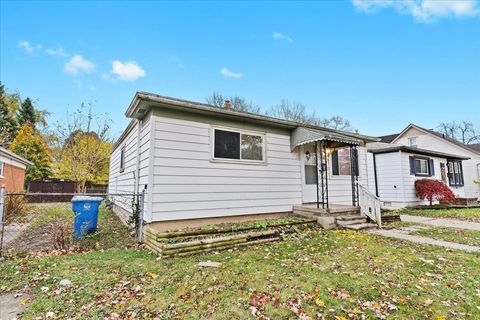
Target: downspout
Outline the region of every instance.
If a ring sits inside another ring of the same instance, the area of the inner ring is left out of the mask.
[[[141,140],[141,131],[143,120],[138,120],[137,118],[137,150],[136,161],[135,182],[134,193],[138,195],[140,192],[140,160],[141,144],[140,146]]]
[[[478,199],[480,200],[480,163],[477,163],[477,178],[479,182],[478,191],[479,189],[479,194],[477,198]]]
[[[372,153],[373,157],[373,163],[374,175],[375,193],[377,197],[379,197],[378,184],[377,170],[376,161],[376,154],[374,153]]]

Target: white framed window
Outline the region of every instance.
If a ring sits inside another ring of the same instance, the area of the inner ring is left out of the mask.
[[[4,177],[4,164],[1,160],[0,163],[0,177]]]
[[[257,132],[239,130],[223,128],[212,128],[212,160],[229,161],[251,163],[256,163],[260,164],[265,163],[265,134]]]
[[[120,153],[120,173],[123,173],[125,169],[125,155],[126,145],[122,146]]]
[[[416,156],[411,156],[409,157],[410,165],[410,174],[417,176],[426,176],[430,177],[435,175],[434,168],[434,160],[426,157]]]
[[[341,148],[336,150],[332,152],[331,157],[331,167],[332,167],[331,171],[333,176],[351,176],[352,172],[352,161],[351,156],[353,155],[354,159],[353,165],[354,175],[358,176],[358,150],[354,149],[351,154],[350,147]]]
[[[428,164],[429,164],[427,159],[415,159],[416,174],[421,175],[428,175],[429,173],[429,168]]]
[[[417,137],[410,137],[409,139],[408,137],[408,142],[410,147],[417,147]]]

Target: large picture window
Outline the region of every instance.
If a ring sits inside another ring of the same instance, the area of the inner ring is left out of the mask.
[[[448,160],[447,164],[449,183],[450,186],[463,186],[464,184],[463,172],[462,165],[460,160]]]
[[[240,160],[256,162],[264,162],[264,135],[259,134],[218,129],[214,129],[214,159],[225,159]]]

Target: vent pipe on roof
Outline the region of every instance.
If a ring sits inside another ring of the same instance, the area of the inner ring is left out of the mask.
[[[224,109],[230,110],[231,109],[231,105],[230,100],[225,100],[224,105]]]

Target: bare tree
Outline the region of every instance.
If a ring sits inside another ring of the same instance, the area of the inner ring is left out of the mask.
[[[267,114],[273,117],[296,122],[308,124],[315,124],[316,120],[314,114],[308,114],[307,109],[306,111],[306,106],[300,103],[293,101],[292,102],[286,99],[282,99],[281,103],[271,107]]]
[[[339,130],[348,131],[352,131],[354,130],[348,120],[340,116],[335,116],[328,118],[321,118],[316,116],[314,112],[308,113],[306,106],[298,102],[291,102],[285,99],[282,99],[281,103],[277,105],[272,106],[270,110],[268,111],[268,115],[278,118],[297,122],[305,124],[315,125],[334,129]]]
[[[440,123],[437,128],[439,132],[450,138],[454,139],[465,144],[478,143],[480,142],[480,132],[476,131],[474,125],[470,122],[464,120],[459,123],[453,121],[449,123],[445,122]]]
[[[248,101],[243,97],[237,95],[231,96],[225,96],[217,92],[213,92],[211,96],[206,97],[206,102],[209,104],[219,108],[223,108],[225,100],[229,100],[230,101],[232,109],[238,111],[253,113],[260,114],[261,110],[259,106],[251,101]]]
[[[338,130],[347,131],[352,131],[354,130],[349,121],[349,120],[346,119],[340,116],[334,116],[330,118],[323,118],[319,119],[318,124],[318,125]]]

